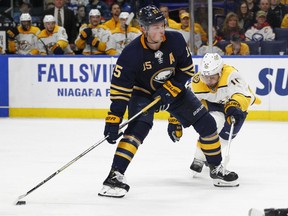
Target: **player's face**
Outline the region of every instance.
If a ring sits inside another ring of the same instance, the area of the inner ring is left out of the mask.
[[[29,21],[23,21],[22,20],[21,25],[24,31],[28,31],[29,30],[31,26],[31,22]]]
[[[219,74],[215,74],[215,75],[206,76],[202,75],[201,76],[202,79],[205,84],[210,88],[214,88],[218,83],[220,77]]]
[[[165,22],[163,22],[165,21],[153,24],[150,25],[147,32],[147,39],[148,43],[150,41],[157,42],[161,42],[163,41],[163,37],[165,33]]]
[[[94,26],[97,26],[100,22],[101,17],[99,16],[90,16],[90,24]]]
[[[125,19],[121,18],[120,21],[120,25],[122,29],[125,29],[125,24],[127,19]]]
[[[47,31],[51,33],[52,33],[55,27],[55,22],[46,22],[45,25],[46,32]]]

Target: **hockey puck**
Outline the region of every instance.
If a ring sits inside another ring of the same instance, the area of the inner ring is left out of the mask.
[[[19,201],[15,204],[18,205],[26,205],[26,201]]]

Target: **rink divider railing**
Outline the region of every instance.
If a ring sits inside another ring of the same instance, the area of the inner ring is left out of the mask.
[[[31,56],[7,55],[0,55],[0,117],[71,118],[97,118],[101,119],[105,117],[110,105],[109,94],[110,82],[114,66],[118,57],[104,56]],[[261,120],[288,121],[288,56],[283,56],[224,56],[224,62],[233,66],[239,70],[251,88],[262,101],[261,105],[254,105],[249,108],[248,120]],[[154,115],[156,119],[167,119],[169,113],[165,112],[161,112]],[[193,57],[196,72],[198,70],[198,66],[202,57]]]

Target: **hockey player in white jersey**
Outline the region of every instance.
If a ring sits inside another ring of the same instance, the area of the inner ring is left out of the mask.
[[[8,53],[17,54],[29,55],[33,55],[38,54],[37,41],[37,36],[40,32],[40,30],[38,27],[32,26],[32,19],[29,13],[22,13],[20,17],[20,25],[7,31],[8,41]]]
[[[39,51],[41,55],[51,55],[74,54],[70,47],[68,43],[68,36],[65,29],[63,27],[56,25],[56,21],[53,15],[45,15],[43,21],[45,29],[44,28],[38,36],[38,45]]]
[[[128,24],[127,26],[126,22],[129,16],[129,13],[127,12],[121,12],[119,16],[120,23],[120,27],[116,27],[111,33],[111,40],[114,48],[116,49],[118,55],[119,54],[120,54],[124,48],[126,46],[137,37],[141,35],[142,34],[140,30]]]
[[[216,53],[206,53],[203,58],[200,67],[200,72],[194,75],[191,86],[193,91],[196,96],[208,110],[209,112],[214,118],[216,120],[218,133],[220,138],[221,148],[226,147],[228,142],[231,125],[231,116],[233,116],[236,121],[232,136],[232,139],[236,137],[244,122],[248,113],[248,109],[253,103],[257,104],[261,103],[260,99],[256,97],[242,77],[240,72],[232,66],[224,64],[220,55]],[[194,160],[190,167],[190,169],[197,173],[200,173],[206,161],[205,156],[209,151],[200,145],[198,141]],[[176,136],[182,132],[180,124],[170,121],[168,131],[170,137]]]
[[[103,25],[100,25],[101,15],[100,11],[97,9],[92,9],[89,13],[89,24],[84,24],[80,27],[79,31],[79,35],[75,41],[76,46],[79,50],[83,50],[82,53],[84,55],[96,55],[103,54],[114,55],[117,53],[116,51],[111,44],[111,43],[110,39],[111,33],[107,26]]]

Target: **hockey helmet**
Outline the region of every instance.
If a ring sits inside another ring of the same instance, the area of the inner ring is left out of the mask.
[[[52,22],[56,22],[56,21],[53,15],[45,15],[43,21],[43,23]]]
[[[206,53],[203,58],[202,58],[200,71],[201,75],[205,76],[209,76],[217,74],[221,74],[221,73],[223,66],[223,60],[221,56],[217,53]]]
[[[156,6],[152,5],[148,5],[140,9],[139,13],[138,14],[138,20],[141,26],[149,26],[149,25],[163,21],[165,21],[165,18],[163,14]]]
[[[20,17],[20,22],[25,21],[32,21],[32,19],[29,13],[22,13]]]
[[[121,12],[119,16],[120,19],[127,19],[129,15],[129,13],[127,12]]]
[[[99,10],[97,9],[91,9],[89,13],[89,17],[92,16],[101,16],[101,14]]]

